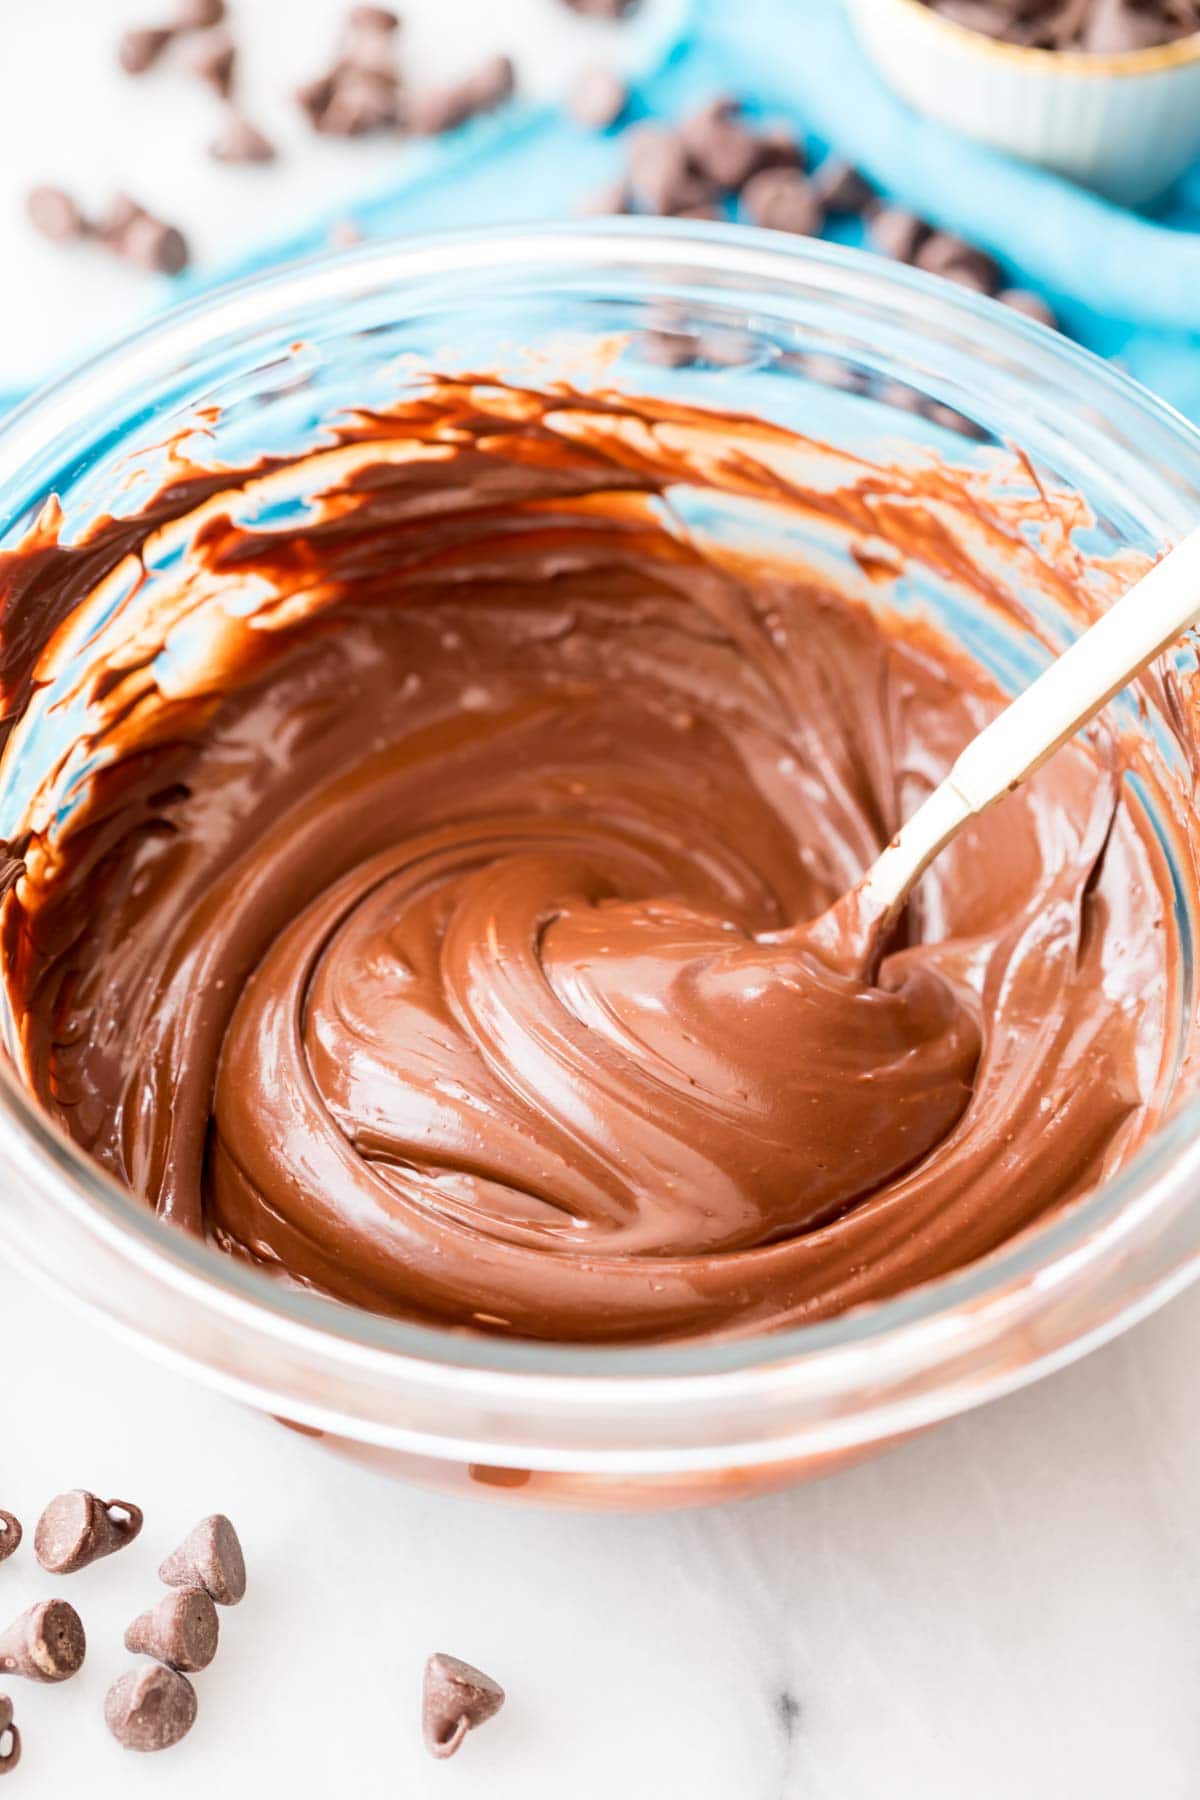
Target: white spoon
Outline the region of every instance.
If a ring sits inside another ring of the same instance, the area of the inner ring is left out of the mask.
[[[904,825],[853,889],[800,933],[843,965],[872,971],[876,953],[926,867],[968,822],[1013,790],[1102,709],[1109,700],[1200,617],[1200,531],[1196,529],[1159,562],[966,746],[945,778]]]

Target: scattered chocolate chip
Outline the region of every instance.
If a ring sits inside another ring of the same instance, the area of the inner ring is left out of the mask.
[[[606,130],[615,124],[624,112],[628,103],[628,89],[622,78],[612,70],[601,66],[595,66],[582,74],[571,92],[568,109],[576,122],[587,129]]]
[[[914,213],[898,207],[884,206],[875,211],[870,220],[870,236],[875,247],[885,255],[902,262],[912,262],[921,246],[929,235],[931,228]]]
[[[391,9],[380,5],[368,4],[356,4],[350,8],[348,15],[349,28],[373,31],[389,36],[397,30],[400,24],[399,15]]]
[[[995,296],[1004,305],[1052,329],[1058,329],[1057,317],[1048,303],[1038,293],[1018,288],[1005,288]]]
[[[159,1578],[171,1587],[202,1587],[219,1605],[234,1605],[243,1598],[246,1588],[246,1575],[243,1553],[235,1528],[226,1516],[219,1514],[207,1517],[196,1526],[176,1551],[166,1558],[159,1568]]]
[[[800,171],[786,168],[772,168],[760,171],[745,184],[740,195],[741,203],[754,223],[767,228],[804,235],[817,235],[823,223],[823,212],[812,185]]]
[[[615,22],[624,18],[639,4],[641,0],[561,0],[569,9],[579,14]]]
[[[118,44],[118,60],[121,68],[128,74],[136,76],[145,73],[158,62],[173,36],[172,30],[165,27],[132,27],[121,35]]]
[[[178,229],[144,212],[133,220],[114,245],[125,259],[151,272],[173,275],[180,273],[188,264],[189,252],[186,240]]]
[[[428,1659],[425,1670],[422,1715],[424,1741],[430,1754],[442,1760],[456,1753],[468,1731],[484,1723],[499,1711],[505,1700],[504,1689],[485,1673],[453,1656],[437,1652]]]
[[[458,127],[480,114],[493,110],[510,97],[514,87],[514,68],[507,56],[496,56],[489,59],[472,74],[462,81],[417,95],[410,104],[406,121],[410,129],[419,135],[436,135]]]
[[[8,1696],[0,1694],[0,1776],[11,1772],[20,1760],[21,1748],[21,1740],[20,1733],[13,1721],[13,1704]]]
[[[117,247],[122,237],[135,220],[149,216],[144,208],[127,193],[119,192],[113,198],[108,208],[96,226],[97,234],[109,247]]]
[[[233,90],[237,56],[235,44],[225,31],[214,31],[203,37],[192,55],[190,64],[191,72],[214,90],[220,98],[228,99]]]
[[[787,168],[803,171],[807,165],[804,146],[790,126],[782,122],[764,127],[755,136],[755,171],[771,168]]]
[[[762,164],[759,140],[742,121],[737,103],[726,96],[711,101],[684,119],[679,129],[679,137],[694,167],[718,189],[728,191],[739,189]]]
[[[54,1599],[31,1606],[0,1635],[0,1672],[24,1677],[39,1683],[58,1683],[74,1675],[82,1665],[86,1655],[86,1636],[79,1615],[67,1601]]]
[[[843,159],[830,157],[823,162],[813,178],[817,193],[828,213],[845,215],[862,213],[874,199],[874,190],[864,176],[851,164]]]
[[[316,129],[326,135],[338,137],[355,137],[394,127],[398,122],[398,84],[370,70],[348,65],[334,79],[329,99],[315,120]]]
[[[223,23],[226,16],[225,0],[176,0],[173,22],[173,30],[180,32],[207,30]]]
[[[209,154],[214,160],[232,164],[261,164],[271,162],[276,156],[275,146],[263,133],[240,113],[229,111],[222,132],[209,144]]]
[[[216,1655],[219,1637],[219,1618],[212,1599],[202,1587],[172,1590],[152,1608],[139,1615],[128,1627],[124,1636],[125,1648],[134,1653],[148,1655],[181,1672],[196,1672],[208,1667]]]
[[[158,1663],[139,1666],[118,1679],[109,1689],[104,1702],[105,1719],[109,1729],[123,1747],[140,1752],[155,1752],[171,1747],[184,1737],[195,1721],[197,1706],[196,1692],[184,1674]]]
[[[43,1568],[54,1574],[74,1573],[103,1557],[122,1549],[136,1538],[142,1528],[143,1514],[139,1508],[121,1500],[103,1501],[85,1490],[72,1490],[59,1495],[47,1505],[37,1523],[34,1536],[35,1555]]]
[[[42,235],[53,241],[66,242],[79,239],[87,234],[87,223],[78,205],[65,190],[49,185],[39,185],[31,189],[26,198],[27,215],[34,226]]]
[[[634,128],[625,137],[629,186],[636,203],[648,211],[661,214],[673,214],[693,206],[709,203],[717,197],[712,183],[694,168],[685,145],[678,134],[659,124],[647,123]]]
[[[23,1538],[23,1530],[19,1520],[13,1513],[0,1508],[0,1562],[7,1560],[18,1548]]]
[[[614,216],[627,213],[630,209],[631,197],[627,183],[621,178],[595,191],[583,201],[580,211],[586,215],[595,216]]]
[[[920,244],[913,259],[918,267],[988,294],[994,293],[1002,281],[1001,268],[989,254],[953,234],[934,230]]]
[[[314,79],[295,90],[295,98],[313,126],[317,127],[332,99],[334,88],[334,81],[332,75],[325,75]]]
[[[314,129],[327,136],[353,137],[395,128],[400,124],[400,80],[394,40],[399,21],[390,8],[356,4],[347,15],[334,65],[328,72],[303,85],[295,95]]]

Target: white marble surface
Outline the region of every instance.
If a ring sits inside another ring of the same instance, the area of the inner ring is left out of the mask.
[[[82,1674],[62,1689],[10,1682],[27,1746],[4,1800],[211,1799],[282,1793],[312,1800],[948,1800],[1195,1800],[1200,1774],[1200,1290],[1077,1367],[865,1466],[789,1494],[697,1513],[591,1517],[440,1497],[364,1475],[309,1442],[163,1371],[0,1267],[0,1501],[32,1525],[45,1498],[69,1484],[136,1499],[148,1514],[143,1538],[118,1556],[58,1582],[43,1575],[26,1545],[0,1569],[0,1612],[6,1618],[54,1591],[74,1600],[92,1645]],[[130,1661],[119,1643],[124,1623],[154,1597],[157,1559],[201,1513],[221,1508],[242,1528],[251,1576],[246,1602],[225,1614],[219,1659],[197,1679],[201,1714],[189,1739],[163,1757],[137,1758],[109,1740],[100,1714],[105,1687]],[[417,1725],[422,1659],[434,1647],[473,1659],[508,1685],[509,1705],[447,1765],[425,1758]]]

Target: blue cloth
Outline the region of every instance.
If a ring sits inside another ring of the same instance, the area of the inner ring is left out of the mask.
[[[756,114],[787,118],[804,132],[815,155],[833,148],[860,166],[883,191],[944,228],[958,231],[998,255],[1012,280],[1044,293],[1073,337],[1104,355],[1117,356],[1134,375],[1200,422],[1200,165],[1154,218],[1124,210],[1063,181],[964,140],[918,117],[878,79],[857,46],[839,0],[678,0],[678,29],[672,45],[634,89],[634,114],[670,118],[716,92],[736,93]],[[337,216],[351,217],[365,236],[401,236],[432,229],[550,219],[577,213],[582,199],[620,171],[619,135],[587,133],[554,108],[517,104],[497,116],[473,122],[449,139],[410,150],[403,181]],[[333,220],[325,218],[305,232],[228,271],[225,278],[328,247]],[[177,295],[211,284],[194,280],[177,286]],[[857,230],[848,227],[837,235],[854,242]]]

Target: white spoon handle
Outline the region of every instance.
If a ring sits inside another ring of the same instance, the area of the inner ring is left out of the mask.
[[[925,867],[963,826],[1030,775],[1138,673],[1200,618],[1200,532],[1197,528],[1156,565],[966,746],[947,776],[888,845],[864,878],[859,891],[869,911],[895,917]]]

